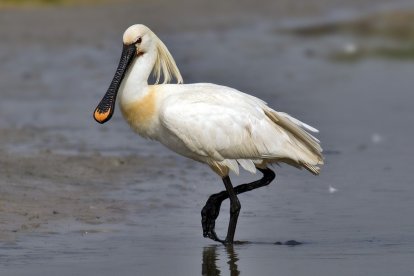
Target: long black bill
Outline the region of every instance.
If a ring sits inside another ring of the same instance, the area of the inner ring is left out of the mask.
[[[124,45],[122,53],[119,64],[113,79],[106,93],[96,108],[93,115],[94,118],[97,122],[102,124],[110,120],[114,112],[116,99],[119,88],[127,70],[136,55],[136,47],[133,43],[132,45]]]

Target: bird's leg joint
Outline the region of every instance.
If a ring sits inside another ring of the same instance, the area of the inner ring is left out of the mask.
[[[231,200],[230,209],[230,213],[233,214],[238,214],[240,212],[241,206],[239,199],[236,197],[232,202]]]

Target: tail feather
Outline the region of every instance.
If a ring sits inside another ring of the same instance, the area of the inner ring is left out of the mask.
[[[312,165],[306,163],[302,165],[304,166],[303,167],[313,174],[315,175],[319,175],[320,171],[320,168],[318,166]]]
[[[273,110],[269,108],[270,109],[264,110],[265,114],[276,124],[281,127],[289,133],[293,139],[297,141],[297,145],[298,157],[297,164],[314,174],[319,174],[320,169],[319,169],[318,165],[322,165],[323,163],[322,149],[320,145],[320,141],[306,131],[307,130],[317,132],[316,129],[294,118],[285,113],[280,113]],[[288,163],[295,162],[293,160]]]

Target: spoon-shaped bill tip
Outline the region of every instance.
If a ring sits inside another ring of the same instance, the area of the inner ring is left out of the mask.
[[[111,108],[106,111],[101,111],[97,108],[94,112],[93,116],[96,121],[101,124],[105,123],[106,122],[110,119],[112,114],[111,109]]]

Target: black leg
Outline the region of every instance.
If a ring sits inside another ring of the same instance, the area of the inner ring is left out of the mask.
[[[215,223],[220,211],[221,203],[226,199],[230,197],[227,191],[223,191],[216,194],[211,195],[203,208],[201,212],[202,218],[203,236],[223,243],[226,242],[218,238],[215,232]],[[240,185],[233,188],[235,195],[242,193],[261,187],[268,185],[275,177],[275,173],[268,168],[262,169],[259,168],[257,169],[263,173],[263,177],[259,180],[249,183]]]
[[[224,200],[228,198],[228,195],[226,191],[221,192],[216,194],[211,195],[207,201],[201,212],[202,219],[203,235],[204,237],[209,238],[215,241],[221,242],[223,243],[224,241],[218,238],[215,232],[215,222],[218,217],[220,210],[221,204]]]
[[[234,240],[234,236],[237,224],[239,214],[241,207],[241,205],[230,180],[229,176],[227,176],[223,178],[223,182],[229,196],[230,202],[230,217],[227,235],[225,240],[225,244],[232,244]]]

